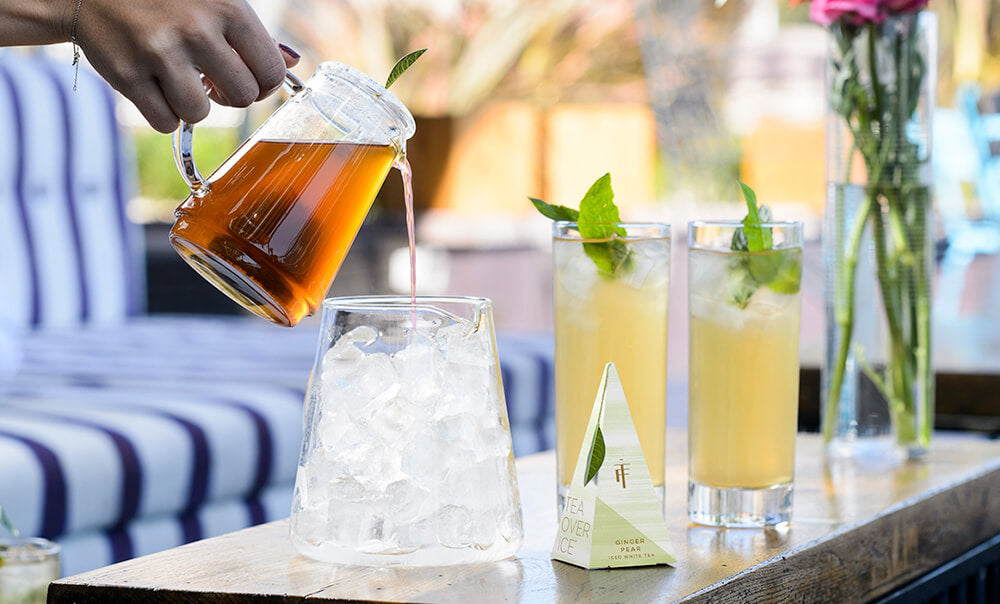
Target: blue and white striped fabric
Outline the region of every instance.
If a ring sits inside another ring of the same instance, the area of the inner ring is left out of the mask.
[[[21,329],[7,321],[0,319],[0,384],[3,383],[17,372],[21,364],[23,356],[23,347],[22,342]]]
[[[0,341],[0,500],[21,532],[52,538],[63,544],[64,573],[71,574],[288,515],[301,438],[303,399],[318,340],[315,327],[278,328],[258,319],[143,315],[142,255],[138,227],[126,220],[124,210],[134,172],[114,119],[113,95],[98,77],[81,69],[78,90],[72,92],[73,69],[40,58],[0,53],[0,125],[9,135],[0,141],[0,322],[4,334],[26,334]],[[516,455],[552,447],[552,337],[501,335],[498,345]],[[16,374],[3,376],[7,358],[20,361]]]
[[[282,329],[255,319],[144,317],[118,326],[36,332],[26,339],[23,370],[0,391],[0,497],[14,521],[27,532],[71,543],[63,556],[67,572],[92,568],[161,548],[287,515],[301,438],[303,398],[319,334],[307,327]],[[503,335],[498,344],[515,452],[521,456],[552,445],[551,338]],[[226,521],[212,510],[238,510]],[[101,547],[83,547],[96,539]]]
[[[125,207],[133,172],[114,118],[114,98],[109,88],[93,73],[81,69],[77,91],[73,92],[73,69],[40,56],[30,58],[8,51],[0,55],[0,128],[6,134],[0,149],[0,269],[5,303],[0,306],[0,317],[16,324],[42,328],[117,321],[141,311],[143,286],[140,228],[126,220]]]

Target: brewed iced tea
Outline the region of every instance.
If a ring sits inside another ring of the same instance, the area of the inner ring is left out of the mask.
[[[210,177],[211,189],[203,198],[190,197],[177,209],[177,219],[170,236],[173,247],[200,273],[230,297],[261,316],[290,327],[315,311],[326,293],[398,152],[393,146],[338,142],[303,142],[262,140],[245,144]]]

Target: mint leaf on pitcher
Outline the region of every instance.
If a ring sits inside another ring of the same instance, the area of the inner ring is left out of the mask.
[[[579,211],[560,205],[553,205],[536,198],[529,198],[539,212],[553,220],[576,222],[581,237],[585,240],[583,244],[584,251],[605,277],[612,278],[624,271],[629,270],[633,263],[632,254],[625,242],[614,238],[627,236],[626,230],[619,225],[620,219],[619,211],[613,200],[614,195],[612,187],[610,174],[606,173],[593,183],[580,202]]]
[[[428,50],[425,48],[407,54],[398,60],[391,70],[384,87],[387,89],[423,54]]]

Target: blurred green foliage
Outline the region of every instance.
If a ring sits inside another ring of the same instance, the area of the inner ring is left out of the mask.
[[[137,161],[140,196],[153,200],[170,200],[176,204],[186,198],[190,192],[182,176],[178,173],[173,156],[171,136],[146,129],[133,134]],[[237,149],[239,132],[236,128],[221,128],[199,127],[194,136],[194,155],[202,175],[206,177]]]

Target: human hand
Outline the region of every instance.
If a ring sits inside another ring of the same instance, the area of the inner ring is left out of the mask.
[[[180,119],[192,123],[202,120],[209,112],[211,99],[221,104],[244,107],[271,94],[282,84],[286,68],[298,64],[299,54],[274,42],[246,0],[83,0],[75,32],[76,41],[94,68],[116,89],[133,102],[154,129],[166,133],[176,130]],[[70,0],[75,10],[77,0]]]

